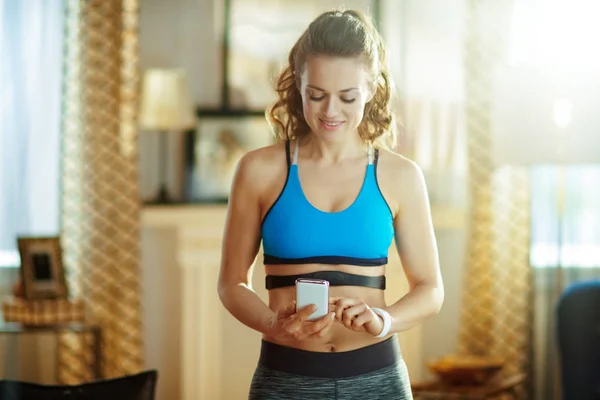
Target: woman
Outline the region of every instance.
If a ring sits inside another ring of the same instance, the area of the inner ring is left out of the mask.
[[[277,81],[278,102],[270,109],[269,117],[281,143],[247,153],[239,162],[231,192],[224,238],[222,263],[218,287],[221,300],[232,315],[247,326],[263,334],[260,359],[250,387],[250,399],[411,399],[409,377],[398,347],[396,333],[409,329],[440,310],[444,295],[426,189],[421,171],[414,163],[386,149],[386,144],[394,142],[394,120],[390,105],[391,81],[385,63],[385,49],[377,31],[364,15],[355,11],[325,12],[313,21],[291,50],[289,64]],[[313,322],[306,319],[316,310],[311,306],[296,310],[294,280],[304,276],[321,278],[330,281],[330,314]],[[394,239],[410,286],[409,292],[389,307],[384,303],[385,271],[388,249]],[[266,306],[251,288],[252,268],[262,239],[270,303]]]

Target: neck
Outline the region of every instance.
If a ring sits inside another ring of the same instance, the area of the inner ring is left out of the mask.
[[[318,159],[325,162],[332,163],[337,163],[346,159],[360,157],[367,155],[368,147],[362,140],[358,134],[352,135],[352,139],[348,138],[336,141],[330,141],[324,140],[313,134],[309,134],[305,139],[300,142],[301,146],[306,148],[306,155],[311,158]]]

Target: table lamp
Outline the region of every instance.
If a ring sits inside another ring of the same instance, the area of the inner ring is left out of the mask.
[[[165,204],[171,202],[167,186],[167,170],[166,166],[167,154],[167,132],[178,132],[189,129],[195,126],[195,117],[186,75],[182,69],[162,69],[155,68],[145,71],[143,78],[139,117],[139,125],[142,129],[152,131],[160,131],[159,153],[160,185],[157,195],[151,203],[158,204]]]

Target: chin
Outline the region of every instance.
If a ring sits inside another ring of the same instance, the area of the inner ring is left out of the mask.
[[[322,130],[320,131],[313,132],[317,137],[325,142],[332,143],[337,143],[342,142],[348,139],[348,135],[344,132],[331,132],[327,131],[323,132]]]
[[[323,128],[320,124],[312,128],[313,133],[318,137],[323,140],[329,142],[338,142],[349,139],[350,133],[347,128],[346,123],[338,128],[333,130]]]

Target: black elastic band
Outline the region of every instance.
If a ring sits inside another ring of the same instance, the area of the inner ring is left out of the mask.
[[[379,149],[375,149],[374,156],[374,163],[373,163],[376,170],[378,159],[379,153]]]
[[[341,352],[320,352],[308,351],[284,346],[263,340],[261,346],[259,362],[264,367],[278,371],[297,375],[336,379],[362,375],[394,365],[402,359],[397,335],[393,335],[389,338],[376,344],[354,350]]]
[[[376,276],[368,276],[345,273],[340,271],[320,271],[311,273],[295,275],[267,275],[265,281],[267,290],[285,287],[294,286],[297,279],[302,278],[327,280],[331,286],[361,286],[384,290],[386,287],[386,279],[384,275]]]
[[[289,171],[291,164],[290,146],[290,140],[287,140],[285,145],[286,151],[286,156],[288,171]]]

